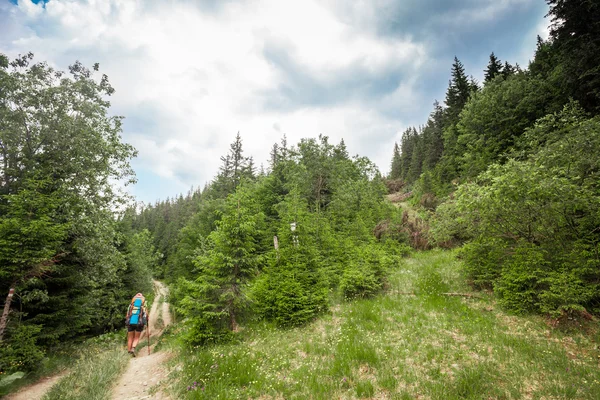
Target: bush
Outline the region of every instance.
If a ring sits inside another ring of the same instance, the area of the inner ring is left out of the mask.
[[[472,221],[465,217],[461,211],[457,207],[455,202],[451,201],[447,201],[439,206],[430,221],[430,228],[428,234],[429,239],[437,246],[443,248],[452,248],[463,244],[469,240],[473,239],[473,226]]]
[[[502,265],[506,258],[509,251],[503,241],[490,238],[476,240],[463,246],[458,255],[464,262],[464,268],[465,274],[469,282],[477,289],[491,289],[494,283],[501,275]]]
[[[282,252],[280,260],[273,260],[271,265],[255,282],[251,290],[255,310],[259,316],[271,321],[282,327],[299,326],[312,320],[321,313],[328,309],[328,294],[327,281],[318,270],[314,261],[308,260],[299,253],[297,260],[290,254]]]
[[[381,281],[377,279],[374,273],[370,268],[360,269],[356,266],[352,266],[344,271],[343,275],[340,281],[340,290],[343,296],[346,300],[356,298],[372,297],[380,291],[383,285]]]
[[[419,201],[419,205],[424,208],[430,211],[435,211],[435,210],[439,204],[439,201],[435,195],[431,193],[426,193],[421,196],[421,197]]]
[[[37,336],[43,327],[39,325],[25,325],[21,324],[9,330],[3,344],[0,348],[0,370],[4,373],[9,373],[19,371],[31,371],[38,367],[45,354],[41,348],[36,345]]]
[[[519,313],[524,313],[534,311],[540,311],[539,302],[539,295],[543,290],[542,280],[546,270],[552,265],[547,261],[543,250],[527,243],[523,243],[515,249],[515,253],[507,261],[504,266],[501,274],[495,282],[494,289],[499,298],[499,302],[502,306]]]
[[[449,213],[442,225],[453,229],[458,225],[449,219],[458,219],[456,214],[472,228],[474,240],[463,248],[461,254],[465,261],[467,275],[477,287],[493,286],[502,305],[517,312],[539,312],[556,316],[576,310],[584,315],[589,311],[599,313],[600,294],[599,289],[600,268],[598,228],[600,224],[600,134],[600,118],[585,119],[575,105],[569,104],[562,113],[545,117],[523,136],[521,147],[531,152],[529,158],[509,161],[503,165],[492,165],[472,183],[464,184],[457,190],[455,214]]]
[[[219,309],[217,305],[212,302],[214,290],[218,287],[209,284],[200,279],[192,282],[181,277],[174,287],[173,294],[173,298],[179,299],[176,306],[177,313],[183,317],[183,321],[186,328],[186,332],[183,339],[190,344],[197,345],[203,345],[211,343],[216,343],[228,341],[232,336],[229,324],[229,316],[227,312]]]
[[[340,283],[340,291],[345,299],[372,297],[382,290],[387,280],[388,272],[390,267],[394,261],[384,250],[375,244],[359,247],[352,255],[349,266],[344,271]]]

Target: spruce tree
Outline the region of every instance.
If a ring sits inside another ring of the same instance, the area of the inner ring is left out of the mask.
[[[424,149],[422,137],[422,130],[417,131],[414,127],[412,138],[412,151],[409,168],[407,175],[407,181],[410,183],[415,182],[419,177],[421,175],[424,156]]]
[[[401,143],[401,153],[400,157],[401,171],[400,177],[406,181],[408,177],[408,175],[410,168],[410,164],[412,160],[412,155],[414,148],[414,143],[413,139],[414,131],[413,127],[406,129],[402,136]]]
[[[189,319],[192,327],[190,341],[200,343],[220,340],[230,332],[237,330],[239,317],[247,302],[243,291],[244,285],[258,272],[259,258],[257,251],[258,239],[263,229],[264,215],[257,210],[257,205],[247,189],[242,188],[228,198],[222,218],[217,223],[217,228],[208,237],[209,243],[207,251],[196,259],[195,263],[199,276],[195,281],[187,283],[186,295],[190,299],[183,301],[182,311]]]
[[[553,19],[550,32],[553,45],[559,54],[560,66],[557,71],[560,75],[560,85],[568,91],[567,95],[579,101],[586,110],[595,114],[600,113],[600,22],[600,5],[598,1],[590,0],[583,1],[567,0],[546,0],[550,7],[549,15]]]
[[[223,198],[230,194],[235,192],[237,188],[244,179],[254,180],[255,176],[254,166],[252,157],[244,157],[241,137],[238,131],[234,141],[230,146],[230,150],[226,156],[221,156],[222,165],[220,166],[219,173],[213,183],[213,187],[218,197]]]
[[[505,79],[515,74],[516,68],[506,61],[503,68],[502,73],[501,73],[504,78]]]
[[[392,162],[391,163],[391,169],[389,177],[391,179],[398,179],[401,177],[402,169],[400,149],[397,142],[395,142],[394,146]]]
[[[446,109],[451,121],[456,121],[460,112],[468,100],[474,88],[473,82],[468,77],[465,72],[464,66],[460,60],[455,56],[451,72],[451,78],[447,92],[445,101],[447,108]]]
[[[443,122],[444,111],[441,105],[436,101],[434,104],[434,108],[423,131],[424,149],[423,148],[424,153],[423,170],[432,170],[441,158],[444,150],[443,135]]]
[[[500,60],[494,55],[493,51],[490,55],[488,66],[485,71],[484,79],[484,83],[487,83],[491,81],[502,72],[503,66]]]

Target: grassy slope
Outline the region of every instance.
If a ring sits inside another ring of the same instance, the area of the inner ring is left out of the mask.
[[[520,317],[508,315],[497,308],[491,296],[475,299],[441,296],[437,294],[449,291],[469,291],[459,274],[459,263],[450,252],[432,251],[418,254],[403,261],[392,274],[390,293],[375,299],[347,303],[334,307],[332,312],[304,328],[283,331],[264,325],[245,328],[242,343],[211,347],[207,349],[184,349],[178,358],[183,367],[173,377],[173,398],[224,399],[351,399],[356,398],[401,399],[423,398],[440,399],[488,398],[509,399],[600,399],[599,338],[596,326],[586,334],[569,334],[550,329],[541,317]],[[415,291],[416,296],[398,294]]]
[[[109,349],[103,349],[91,348],[74,365],[71,373],[62,379],[44,396],[43,400],[99,400],[110,399],[112,387],[114,383],[126,366],[130,357],[123,348],[123,345],[116,345]]]
[[[125,352],[123,344],[124,332],[109,333],[87,341],[81,348],[80,356],[72,366],[70,373],[62,379],[44,396],[43,400],[59,399],[64,400],[72,399],[85,400],[92,400],[109,399],[114,382],[125,368],[131,356]]]

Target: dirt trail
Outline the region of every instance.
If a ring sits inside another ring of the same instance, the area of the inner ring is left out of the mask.
[[[48,390],[64,376],[68,374],[67,370],[59,373],[59,374],[47,377],[42,378],[37,382],[33,384],[26,386],[22,387],[17,393],[11,394],[4,398],[6,400],[38,400],[42,398]]]
[[[164,352],[153,353],[154,345],[150,345],[150,356],[147,347],[142,347],[137,350],[137,356],[131,359],[126,370],[113,389],[112,399],[117,400],[152,399],[163,400],[170,399],[167,395],[153,388],[166,378],[168,372],[163,365],[170,355]],[[167,293],[166,287],[158,281],[154,281],[156,295],[149,315],[151,343],[156,343],[156,339],[161,335],[165,327],[171,323],[171,317],[168,304],[164,299]],[[150,393],[154,391],[157,393]]]

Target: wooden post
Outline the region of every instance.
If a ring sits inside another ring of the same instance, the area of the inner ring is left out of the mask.
[[[5,328],[6,328],[9,311],[12,300],[12,299],[14,292],[14,288],[10,288],[8,296],[7,296],[2,316],[0,320],[0,343],[3,339],[3,336]]]

